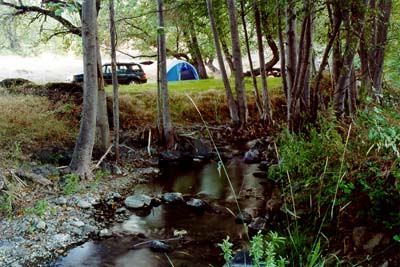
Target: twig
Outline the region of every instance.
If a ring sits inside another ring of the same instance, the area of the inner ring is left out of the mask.
[[[14,171],[10,171],[11,174],[14,179],[25,187],[27,187],[27,185],[20,177],[16,175]]]
[[[162,242],[174,241],[182,239],[181,235],[180,237],[176,237],[167,239],[160,240],[158,241]],[[151,240],[149,240],[135,244],[134,243],[133,248],[137,247],[138,246],[146,244],[151,242],[154,241],[153,239]]]
[[[151,155],[151,129],[149,129],[148,142],[147,151],[149,155],[150,157]]]
[[[122,147],[124,147],[128,149],[129,150],[134,152],[135,150],[132,148],[128,146],[120,144],[119,146]]]
[[[97,169],[105,158],[109,152],[110,152],[112,147],[114,146],[112,145],[110,145],[106,152],[104,154],[100,159],[93,169]]]

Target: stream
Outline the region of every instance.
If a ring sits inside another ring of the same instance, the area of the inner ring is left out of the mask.
[[[207,266],[222,266],[224,262],[220,249],[217,244],[229,235],[231,241],[235,242],[235,249],[240,249],[246,239],[243,225],[235,223],[235,217],[232,213],[238,214],[238,210],[234,195],[230,189],[230,185],[223,172],[220,177],[217,162],[211,162],[204,164],[195,163],[177,166],[171,166],[162,170],[162,174],[150,183],[137,185],[133,190],[132,194],[146,194],[155,196],[167,192],[177,192],[205,200],[213,208],[204,212],[197,212],[186,205],[171,205],[163,204],[144,213],[128,210],[127,219],[112,226],[113,236],[106,239],[90,241],[72,249],[49,265],[50,267],[103,266],[133,266],[137,267],[186,266],[196,267]],[[258,164],[245,165],[241,159],[236,158],[224,163],[238,198],[241,209],[255,216],[262,214],[265,206],[265,200],[271,195],[273,188],[262,179],[254,177],[253,173],[257,171]],[[173,249],[167,253],[158,253],[150,250],[148,240],[164,240]],[[180,237],[176,235],[176,231],[182,233]]]

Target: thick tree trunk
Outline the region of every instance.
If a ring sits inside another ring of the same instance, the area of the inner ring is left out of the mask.
[[[242,57],[241,53],[240,40],[237,25],[237,20],[236,9],[234,0],[227,0],[228,10],[230,25],[232,45],[232,52],[235,68],[236,66],[235,73],[235,89],[236,91],[239,110],[239,116],[241,127],[244,127],[247,121],[247,104],[245,91],[245,87],[243,73]]]
[[[249,72],[250,72],[252,78],[254,97],[255,97],[255,101],[260,117],[263,115],[263,107],[262,109],[261,104],[257,83],[256,76],[254,72],[254,70],[251,53],[248,34],[246,23],[244,5],[244,0],[240,1],[241,10],[240,14],[242,22],[243,29],[245,37],[246,50],[248,58],[250,70]],[[260,16],[258,13],[258,27],[260,27]],[[256,23],[257,25],[257,20]]]
[[[223,59],[218,33],[215,21],[213,9],[212,0],[206,0],[208,12],[210,20],[211,27],[213,35],[214,44],[220,68],[221,74],[225,89],[227,97],[230,114],[231,120],[234,125],[239,125],[239,120],[238,111],[233,95],[232,91],[226,71]]]
[[[159,21],[158,30],[158,37],[159,57],[158,68],[160,88],[161,88],[162,110],[163,133],[164,141],[168,150],[175,145],[175,141],[173,129],[170,114],[169,101],[168,88],[166,68],[166,48],[165,35],[163,5],[163,0],[157,0],[158,8],[158,17]]]
[[[72,171],[77,173],[82,179],[92,179],[92,174],[90,166],[93,148],[95,140],[96,112],[98,90],[97,69],[96,29],[97,28],[96,17],[96,8],[94,0],[84,0],[82,7],[82,39],[83,45],[84,77],[84,86],[83,99],[82,116],[79,134],[70,164]]]
[[[113,96],[113,119],[114,131],[113,140],[115,156],[117,161],[120,159],[119,140],[119,106],[118,83],[116,65],[116,49],[117,43],[116,36],[115,13],[114,4],[114,0],[110,0],[109,8],[110,18],[110,28],[111,50],[111,62],[112,74]]]

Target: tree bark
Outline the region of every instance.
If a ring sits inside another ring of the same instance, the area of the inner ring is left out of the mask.
[[[244,79],[243,76],[243,70],[241,50],[240,44],[240,40],[237,25],[237,20],[236,9],[234,0],[227,0],[228,10],[230,24],[232,47],[232,52],[234,64],[236,68],[235,71],[235,89],[236,91],[239,110],[239,116],[241,127],[244,127],[247,121],[247,108]]]
[[[237,107],[234,99],[232,91],[226,71],[223,59],[219,38],[214,16],[212,0],[206,0],[208,12],[210,20],[210,23],[213,35],[213,39],[216,52],[218,61],[220,68],[221,74],[225,89],[226,94],[230,113],[231,120],[234,125],[239,125],[239,119]]]
[[[94,0],[84,0],[82,7],[82,34],[83,50],[84,72],[85,77],[84,82],[82,116],[79,134],[70,164],[71,169],[79,175],[83,179],[91,179],[92,177],[90,166],[93,148],[95,140],[96,113],[98,84],[97,75],[97,60],[96,37],[96,30],[97,26],[96,19],[96,6]]]
[[[293,87],[295,76],[297,65],[298,52],[297,51],[297,33],[296,26],[297,28],[296,15],[296,0],[288,0],[286,8],[286,36],[287,44],[286,42],[287,47],[286,51],[287,51],[286,57],[287,65],[287,76],[288,78],[287,83],[289,90]]]
[[[334,96],[334,109],[335,113],[338,118],[342,118],[344,116],[345,108],[345,98],[347,93],[348,87],[346,87],[350,82],[350,74],[353,67],[355,54],[356,54],[358,49],[359,43],[359,36],[362,35],[365,18],[365,7],[368,0],[355,0],[353,6],[352,4],[351,13],[344,15],[345,19],[346,36],[345,45],[345,49],[343,57],[343,61],[340,72],[335,85]],[[350,22],[350,16],[352,19]]]
[[[117,45],[116,34],[115,15],[114,0],[110,0],[109,9],[110,19],[110,23],[111,55],[111,63],[112,75],[113,97],[113,123],[114,127],[113,128],[114,132],[113,137],[113,141],[115,156],[118,162],[120,158],[119,141],[119,98],[118,91],[119,91],[117,74],[116,65],[116,47]]]
[[[279,48],[280,50],[280,60],[281,70],[282,84],[283,91],[287,100],[288,100],[288,90],[286,64],[286,53],[285,49],[283,33],[282,28],[282,5],[281,1],[277,0],[276,2],[277,6],[277,10],[278,28]]]
[[[168,88],[166,66],[166,43],[165,38],[164,17],[164,13],[163,0],[157,0],[158,12],[158,37],[159,57],[158,68],[160,88],[161,88],[162,110],[163,134],[165,144],[167,149],[171,149],[175,144],[174,134],[170,115],[169,102]]]
[[[263,38],[262,33],[260,12],[258,3],[254,3],[254,8],[255,22],[256,30],[257,42],[259,58],[261,79],[263,101],[262,104],[262,111],[261,120],[267,125],[272,124],[272,117],[270,103],[268,90],[267,86],[266,67],[264,55]]]
[[[194,23],[189,23],[190,37],[190,44],[193,55],[193,59],[195,63],[196,68],[198,72],[200,79],[208,79],[208,77],[204,62],[198,42],[197,35],[197,33],[193,24]]]
[[[250,75],[252,78],[253,87],[253,91],[255,99],[256,106],[260,116],[261,118],[263,114],[263,108],[262,108],[258,89],[256,77],[254,70],[251,53],[248,34],[246,23],[244,5],[244,0],[240,1],[241,10],[240,14],[242,22],[243,29],[245,37],[246,50],[248,58],[250,70]],[[260,27],[260,16],[257,8],[258,22],[258,27]],[[256,21],[256,28],[257,26],[257,19]],[[264,65],[264,63],[261,65],[260,66]],[[262,39],[261,42],[262,44]]]

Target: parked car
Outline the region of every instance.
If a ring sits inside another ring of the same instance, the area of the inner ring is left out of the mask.
[[[147,81],[146,73],[145,73],[140,65],[136,63],[117,63],[117,76],[119,84],[139,84],[146,83]],[[111,64],[105,64],[102,67],[102,71],[105,84],[112,84],[112,79]],[[84,75],[82,74],[77,74],[72,77],[71,81],[73,82],[82,83]]]

